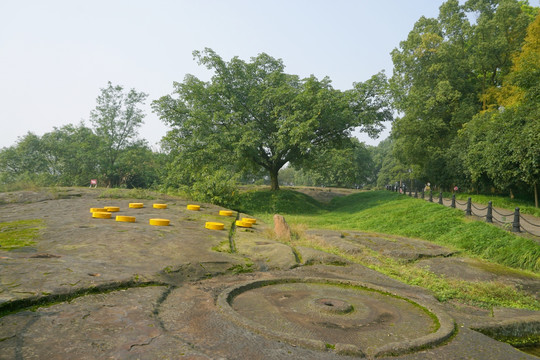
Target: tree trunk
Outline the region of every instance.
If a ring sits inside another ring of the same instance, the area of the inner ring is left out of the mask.
[[[279,170],[273,170],[273,169],[269,171],[270,173],[271,185],[271,189],[272,191],[276,191],[279,190],[278,175]]]

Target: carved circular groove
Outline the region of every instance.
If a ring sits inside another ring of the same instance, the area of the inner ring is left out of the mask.
[[[314,306],[317,310],[327,312],[333,314],[346,314],[352,312],[354,308],[351,304],[346,301],[338,299],[326,298],[319,298],[321,299],[316,299],[312,301],[312,306]]]
[[[385,291],[372,285],[356,282],[314,278],[287,278],[270,280],[256,280],[229,288],[219,295],[218,304],[220,311],[232,321],[257,333],[296,345],[324,351],[331,349],[340,354],[372,357],[398,354],[434,346],[449,338],[454,332],[454,321],[440,309],[435,309],[432,304],[428,306]]]

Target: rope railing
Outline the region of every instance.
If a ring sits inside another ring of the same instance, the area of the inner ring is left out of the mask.
[[[482,218],[485,218],[486,216],[487,215],[483,215],[477,214],[473,212],[472,211],[472,215],[475,216]]]
[[[522,216],[520,216],[521,220],[522,220],[529,224],[529,225],[533,225],[532,226],[540,228],[540,225],[534,224],[532,223]]]
[[[507,224],[511,224],[512,222],[499,221],[498,219],[494,218],[491,219],[496,223],[503,225]]]
[[[476,207],[473,203],[472,206],[472,207],[477,210],[479,211],[483,211],[489,208],[487,206],[484,208],[480,208]]]
[[[525,228],[521,224],[522,221],[527,224],[536,228],[540,228],[540,224],[535,224],[523,217],[520,213],[519,207],[516,207],[514,212],[512,213],[505,214],[493,208],[492,202],[490,200],[487,206],[482,208],[473,204],[470,197],[468,198],[467,202],[461,202],[456,200],[455,194],[453,194],[451,199],[447,199],[443,198],[443,193],[439,191],[437,202],[442,205],[456,208],[456,204],[462,206],[466,206],[465,214],[470,217],[470,215],[485,219],[486,222],[491,223],[495,223],[501,225],[508,229],[507,225],[512,224],[511,231],[516,233],[523,232],[540,238],[540,234],[535,234]],[[425,199],[425,194],[423,189],[419,197],[418,190],[415,190],[413,195],[412,190],[407,191],[400,191],[398,187],[388,186],[387,189],[391,191],[401,192],[402,194],[417,198],[420,197],[425,200],[430,202],[434,202],[433,193],[430,189],[428,199]],[[472,210],[474,209],[481,212],[486,211],[485,215],[478,214]],[[513,221],[507,220],[508,216],[513,216]],[[494,213],[502,218],[493,217],[493,213]]]
[[[509,216],[511,216],[515,214],[513,213],[507,214],[503,214],[499,212],[494,208],[493,207],[493,212],[497,213],[499,215],[504,217]]]

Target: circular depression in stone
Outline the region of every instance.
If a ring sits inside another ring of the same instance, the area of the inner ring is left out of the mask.
[[[327,312],[333,314],[346,314],[351,312],[355,309],[351,304],[346,301],[340,299],[328,298],[319,298],[321,299],[316,299],[312,301],[312,305],[319,311],[323,312]]]
[[[218,302],[223,312],[239,324],[247,327],[256,332],[294,344],[323,350],[334,349],[340,353],[376,355],[400,353],[434,345],[448,338],[453,332],[453,322],[444,314],[435,314],[417,303],[395,295],[357,283],[323,279],[282,279],[255,281],[228,289],[219,296]]]

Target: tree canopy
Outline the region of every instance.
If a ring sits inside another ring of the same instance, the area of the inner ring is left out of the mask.
[[[124,154],[126,149],[132,147],[137,140],[138,130],[142,123],[145,115],[139,106],[143,104],[148,94],[131,89],[128,93],[123,93],[123,87],[119,85],[114,86],[108,81],[108,87],[100,89],[101,93],[96,100],[97,105],[95,109],[91,111],[90,116],[91,123],[94,125],[95,133],[100,138],[99,149],[99,153],[101,157],[102,172],[105,177],[105,181],[110,185],[118,185],[121,181],[121,176],[118,167],[118,159]]]
[[[393,124],[394,155],[399,162],[413,170],[415,178],[449,188],[455,185],[467,187],[474,181],[482,179],[488,182],[487,186],[504,187],[501,182],[481,169],[488,165],[485,158],[481,163],[473,161],[478,158],[480,146],[476,139],[458,136],[466,128],[485,128],[484,124],[467,125],[475,116],[482,117],[483,112],[499,109],[502,104],[501,88],[510,93],[505,85],[513,76],[516,87],[519,78],[512,62],[522,50],[528,27],[538,10],[531,8],[526,1],[508,0],[470,0],[461,5],[457,0],[449,0],[442,4],[437,18],[420,18],[408,36],[392,54],[394,73],[391,82],[395,106],[400,115]],[[515,136],[521,136],[515,126],[502,126]],[[487,141],[486,134],[477,133],[478,138]],[[528,74],[523,77],[529,81],[535,77]],[[490,157],[490,162],[500,161]],[[536,146],[530,142],[528,146]]]
[[[352,130],[359,127],[373,135],[380,131],[382,122],[392,119],[387,96],[386,78],[382,72],[364,83],[355,83],[353,89],[342,91],[333,88],[328,77],[320,80],[313,76],[303,79],[284,72],[285,67],[282,61],[263,53],[246,62],[236,57],[227,62],[209,48],[201,52],[195,50],[194,55],[198,62],[214,72],[210,81],[204,82],[189,74],[182,83],[174,83],[175,93],[163,97],[153,103],[153,107],[163,121],[173,129],[165,136],[168,147],[180,157],[193,157],[194,152],[203,158],[233,164],[241,169],[249,169],[256,172],[263,168],[270,177],[272,190],[279,189],[278,172],[287,163],[296,164],[306,160],[319,148],[341,146],[344,141],[349,138]]]

